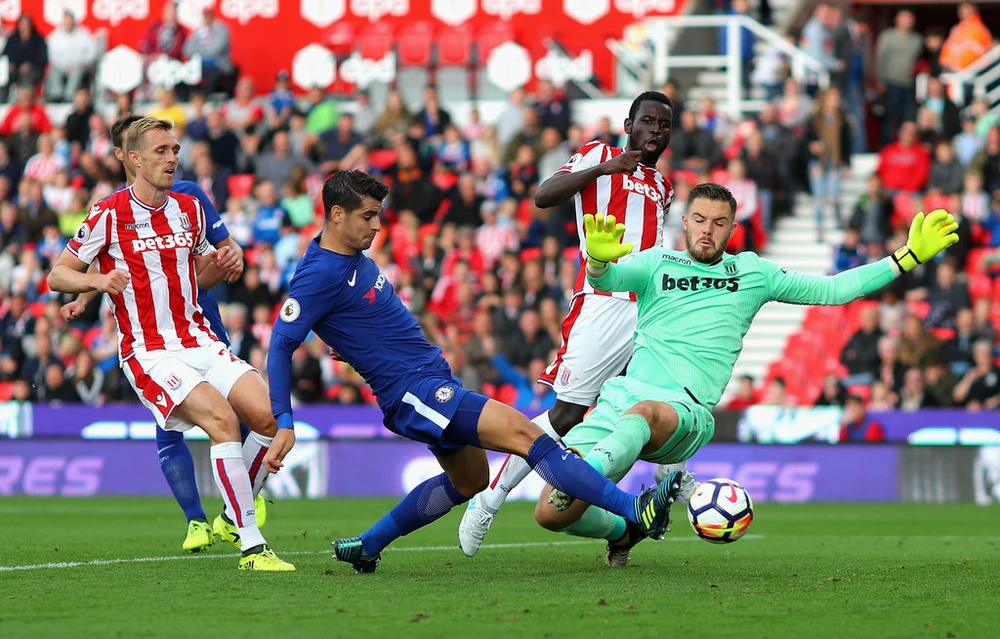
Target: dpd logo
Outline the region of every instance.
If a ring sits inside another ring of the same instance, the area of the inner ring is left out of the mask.
[[[139,20],[146,20],[149,15],[149,0],[96,0],[92,8],[93,14],[96,19],[108,22],[115,27],[126,19]]]
[[[376,23],[384,16],[390,14],[399,17],[405,16],[409,11],[409,0],[351,0],[351,9],[354,14],[359,17],[367,17],[371,23]]]
[[[483,12],[489,15],[496,16],[504,21],[508,21],[515,15],[521,13],[529,15],[537,15],[541,10],[541,0],[483,0],[482,5]]]
[[[278,0],[222,0],[220,8],[220,12],[224,17],[236,20],[241,24],[246,24],[255,17],[268,18],[273,18],[277,16],[279,8],[279,4]]]

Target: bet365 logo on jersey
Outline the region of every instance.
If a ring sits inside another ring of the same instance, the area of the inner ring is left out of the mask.
[[[695,276],[676,278],[671,277],[669,274],[664,274],[662,280],[662,290],[667,291],[671,291],[675,290],[684,291],[723,290],[730,292],[736,292],[739,288],[740,277],[728,278],[715,278]]]

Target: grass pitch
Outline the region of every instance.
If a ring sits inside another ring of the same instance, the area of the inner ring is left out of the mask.
[[[343,637],[593,637],[892,637],[995,637],[1000,623],[1000,539],[998,510],[967,505],[758,505],[749,537],[724,547],[697,540],[681,507],[676,507],[674,530],[665,542],[644,542],[634,549],[629,567],[613,570],[603,566],[603,544],[545,532],[533,524],[530,504],[509,503],[501,513],[485,546],[474,559],[467,559],[456,546],[459,512],[392,545],[375,575],[355,575],[348,565],[331,560],[333,538],[358,534],[394,504],[391,500],[284,501],[270,504],[265,534],[275,551],[297,565],[295,574],[238,573],[236,550],[220,542],[200,555],[186,555],[179,549],[186,528],[177,507],[168,499],[140,498],[51,499],[0,498],[0,637],[210,637],[214,636]]]

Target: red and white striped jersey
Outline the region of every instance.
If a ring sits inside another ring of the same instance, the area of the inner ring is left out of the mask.
[[[575,294],[595,292],[585,277],[586,246],[583,215],[601,213],[615,216],[616,220],[627,227],[622,242],[633,242],[633,253],[662,245],[663,221],[671,206],[673,195],[673,185],[653,167],[640,164],[631,175],[620,174],[601,176],[588,184],[574,196],[577,226],[581,247],[581,268],[575,286]],[[582,146],[557,173],[572,173],[590,168],[622,154],[625,149],[612,147],[601,141],[593,141]],[[596,292],[600,295],[609,295],[636,300],[633,293],[612,293]]]
[[[216,340],[197,302],[198,293],[194,256],[210,253],[213,249],[205,235],[205,215],[198,200],[192,196],[168,192],[165,204],[155,208],[142,203],[130,188],[117,192],[95,204],[86,219],[68,245],[68,249],[82,261],[89,264],[96,260],[102,275],[117,269],[129,274],[130,280],[122,294],[109,296],[117,323],[120,357],[123,362],[138,351],[181,350],[210,344]]]

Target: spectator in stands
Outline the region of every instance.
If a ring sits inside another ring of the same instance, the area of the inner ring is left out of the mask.
[[[24,179],[37,181],[44,185],[53,183],[58,172],[68,169],[63,158],[55,153],[52,139],[49,134],[42,134],[38,140],[38,153],[29,158],[25,165],[24,174]]]
[[[285,222],[286,214],[279,204],[275,184],[264,179],[256,185],[254,192],[257,203],[254,219],[254,242],[267,244],[273,247],[280,239],[280,231]]]
[[[518,330],[513,340],[506,344],[506,351],[512,364],[523,371],[527,370],[532,360],[538,359],[549,362],[551,353],[556,347],[549,333],[542,328],[537,310],[526,309],[521,312],[518,324]]]
[[[278,71],[272,91],[268,94],[265,106],[267,128],[274,130],[288,125],[292,114],[296,107],[295,98],[290,86],[290,76],[287,70],[283,69]]]
[[[879,345],[884,335],[879,323],[879,312],[877,306],[864,306],[860,314],[860,329],[851,336],[841,352],[840,361],[847,368],[849,377],[845,380],[848,385],[863,384],[870,384],[872,379],[878,374],[880,363]]]
[[[874,244],[883,245],[891,234],[891,219],[894,209],[892,198],[883,190],[881,179],[877,173],[872,173],[867,180],[867,191],[859,198],[847,226],[858,230],[860,242],[866,245]]]
[[[710,170],[723,159],[722,150],[711,132],[699,126],[697,120],[697,114],[691,111],[683,111],[681,118],[681,126],[672,129],[671,150],[672,165],[687,170],[699,172]]]
[[[537,167],[535,147],[528,144],[523,144],[517,150],[513,159],[507,165],[504,176],[509,192],[520,201],[530,197],[539,183],[539,176]]]
[[[971,113],[976,117],[976,132],[979,137],[985,139],[988,135],[990,129],[1000,124],[1000,115],[993,112],[987,102],[982,98],[975,98],[970,105]]]
[[[233,73],[234,68],[230,53],[230,35],[228,27],[215,18],[214,10],[210,7],[205,7],[202,12],[203,20],[202,25],[195,29],[185,41],[183,47],[183,54],[189,58],[197,55],[201,57],[202,75],[201,87],[206,96],[218,91],[220,79]]]
[[[27,116],[29,124],[29,129],[33,134],[48,133],[52,127],[44,106],[36,101],[34,90],[29,87],[21,87],[16,91],[17,102],[8,110],[0,127],[0,135],[9,136],[23,128],[22,116]]]
[[[342,113],[338,120],[337,127],[321,134],[319,140],[321,146],[319,171],[325,175],[339,168],[341,162],[353,148],[362,142],[362,138],[354,129],[354,118],[352,114]]]
[[[987,131],[985,144],[973,159],[969,167],[970,171],[981,172],[986,190],[992,192],[1000,189],[1000,126],[993,126]]]
[[[563,138],[567,137],[571,122],[571,106],[564,90],[556,88],[551,81],[542,79],[537,82],[534,109],[538,116],[537,120],[540,128],[555,127]]]
[[[336,102],[326,93],[322,87],[314,86],[307,89],[306,101],[309,106],[306,111],[306,130],[317,136],[335,127],[338,120],[339,110]]]
[[[246,75],[237,81],[233,98],[224,104],[222,108],[222,114],[228,128],[236,133],[249,132],[257,132],[257,127],[264,122],[264,108],[255,97],[255,87],[253,79]]]
[[[885,442],[885,434],[884,429],[880,423],[868,415],[861,397],[855,395],[849,395],[844,404],[844,411],[841,417],[840,442]]]
[[[956,324],[956,315],[960,309],[968,309],[971,303],[967,285],[962,281],[957,281],[955,268],[952,263],[946,260],[938,266],[936,276],[936,283],[928,293],[927,300],[930,304],[930,310],[924,324],[930,328],[954,328]]]
[[[838,229],[844,226],[840,208],[840,184],[841,176],[850,170],[851,148],[851,127],[841,108],[841,100],[840,91],[834,87],[828,87],[819,98],[819,108],[814,116],[808,123],[806,136],[809,153],[809,176],[814,202],[817,230],[817,242],[823,242],[824,221],[824,209],[829,206],[833,208]]]
[[[750,251],[757,250],[758,223],[760,210],[760,202],[756,183],[752,180],[747,178],[745,167],[742,160],[733,158],[728,164],[728,175],[725,184],[737,201],[737,210],[734,219],[745,228],[745,248]]]
[[[444,131],[452,122],[451,114],[441,106],[436,88],[431,85],[424,88],[423,97],[423,107],[415,117],[415,121],[423,125],[425,137],[435,142],[437,137],[442,135]]]
[[[538,114],[530,108],[526,108],[523,115],[524,123],[523,127],[513,135],[505,148],[501,159],[506,165],[515,160],[521,147],[526,146],[531,147],[537,157],[545,152],[542,140],[542,131]]]
[[[561,137],[558,131],[553,127],[548,127],[542,131],[541,144],[543,150],[538,163],[539,183],[543,181],[552,175],[568,161],[574,151]]]
[[[922,55],[922,59],[918,66],[922,63],[926,65],[930,77],[935,78],[940,77],[944,70],[941,64],[941,52],[945,39],[946,31],[943,27],[937,26],[929,26],[925,32],[924,43],[925,47]]]
[[[924,328],[924,324],[917,315],[910,315],[904,319],[903,327],[899,339],[899,361],[906,366],[920,368],[937,355],[940,345],[938,339]]]
[[[325,401],[325,396],[322,369],[320,362],[310,351],[308,344],[303,344],[294,351],[292,358],[292,380],[291,393],[294,399],[302,403],[317,403]]]
[[[834,14],[834,7],[825,2],[820,2],[815,8],[812,15],[803,26],[799,43],[801,48],[814,59],[822,63],[827,70],[831,72],[838,71],[838,61],[834,54],[835,50],[834,41],[834,29],[837,18]],[[810,92],[817,86],[811,83]],[[816,83],[815,78],[811,82]]]
[[[48,99],[54,102],[70,102],[72,97],[81,85],[85,75],[92,72],[96,61],[98,52],[96,40],[89,30],[77,23],[74,14],[67,9],[63,15],[62,26],[49,34],[47,42],[49,66],[46,84]]]
[[[876,377],[888,385],[893,391],[897,391],[901,388],[906,367],[899,359],[899,338],[892,335],[884,335],[878,342],[879,365]]]
[[[752,376],[748,374],[740,375],[735,396],[726,403],[725,410],[730,411],[737,411],[744,410],[757,403],[756,393],[754,387],[754,381]]]
[[[955,323],[956,333],[954,337],[944,342],[939,352],[940,361],[947,365],[950,371],[956,375],[962,376],[974,365],[973,354],[973,345],[980,337],[975,330],[975,320],[972,308],[961,308],[956,312]]]
[[[882,145],[888,144],[892,133],[904,123],[916,119],[916,110],[914,84],[914,66],[923,52],[924,44],[922,37],[914,31],[915,17],[911,10],[903,9],[895,15],[895,29],[883,31],[878,37],[875,63],[876,69],[877,90],[885,96],[886,116],[882,121]]]
[[[737,57],[740,61],[741,81],[745,96],[749,97],[753,84],[751,80],[755,59],[754,48],[754,34],[748,27],[737,27],[738,31],[737,38]],[[729,29],[725,27],[720,27],[717,34],[718,42],[717,50],[719,55],[726,56],[728,52]],[[731,0],[729,15],[736,16],[747,16],[749,6],[748,0]]]
[[[930,168],[930,155],[926,148],[918,142],[916,124],[912,122],[904,122],[899,130],[899,137],[897,141],[884,147],[879,155],[879,163],[877,171],[881,178],[884,186],[891,194],[902,193],[910,194],[922,192],[926,184]]]
[[[225,315],[225,326],[231,342],[230,351],[245,361],[249,360],[251,349],[258,344],[255,337],[248,329],[248,311],[246,306],[236,303],[227,304]]]
[[[161,19],[153,22],[147,30],[143,38],[139,43],[139,52],[145,56],[147,64],[155,58],[161,55],[165,55],[176,60],[181,60],[187,33],[186,29],[178,23],[176,3],[167,1],[163,3]]]
[[[872,383],[868,406],[872,411],[890,411],[895,409],[898,402],[898,398],[888,385],[880,379],[876,379]]]
[[[903,385],[899,392],[899,407],[901,411],[915,412],[922,409],[938,407],[938,402],[934,395],[928,391],[925,385],[923,371],[917,367],[911,367],[906,370]]]
[[[942,141],[947,141],[942,132],[941,124],[937,115],[927,107],[920,107],[917,111],[916,123],[917,127],[917,135],[920,142],[929,152],[933,152],[934,148]]]
[[[778,376],[772,378],[767,388],[765,398],[759,403],[764,405],[775,406],[787,406],[791,405],[789,397],[787,395],[785,378]]]
[[[927,185],[927,189],[929,193],[949,195],[962,192],[964,176],[964,170],[960,163],[955,158],[951,143],[947,140],[940,140],[934,148],[934,158],[931,167]]]
[[[411,116],[401,94],[398,89],[391,89],[388,94],[375,125],[375,138],[378,145],[387,148],[393,148],[403,137],[409,124]]]
[[[948,96],[944,85],[939,78],[932,76],[928,79],[927,96],[921,106],[932,112],[937,116],[942,134],[950,140],[960,133],[961,129],[960,116],[958,107]]]
[[[760,207],[761,216],[760,223],[763,230],[770,231],[773,217],[775,195],[780,185],[777,160],[765,147],[764,137],[760,131],[754,130],[746,140],[741,156],[747,177],[756,184]]]
[[[829,373],[824,378],[823,384],[819,395],[815,402],[814,406],[843,406],[847,397],[847,390],[835,373]]]
[[[38,385],[35,390],[36,401],[56,405],[64,403],[75,404],[81,403],[81,399],[75,388],[74,384],[66,380],[65,371],[61,363],[54,361],[45,366],[42,384]]]
[[[20,218],[18,209],[11,201],[4,199],[0,204],[0,256],[16,253],[20,246],[28,241],[28,227]],[[0,268],[0,272],[5,271],[9,274],[9,268]]]
[[[444,223],[452,223],[459,227],[478,227],[482,223],[481,210],[485,200],[475,192],[475,177],[470,173],[464,173],[459,176],[458,182],[452,194],[447,201],[448,207],[444,219]]]
[[[802,135],[805,130],[806,124],[813,111],[813,99],[801,91],[798,81],[791,77],[785,80],[782,96],[774,101],[776,120],[795,135]]]
[[[33,92],[35,85],[42,80],[48,63],[48,52],[46,42],[37,31],[31,15],[27,13],[22,13],[17,20],[16,30],[8,37],[1,55],[9,61],[9,80],[6,89],[13,87],[27,88]]]
[[[312,172],[316,169],[308,158],[292,155],[289,138],[287,131],[281,130],[274,133],[271,142],[271,150],[260,155],[256,159],[256,175],[259,180],[269,181],[274,184],[283,184],[290,179],[294,170],[299,166],[308,172]]]
[[[769,45],[763,55],[756,58],[750,80],[753,85],[763,86],[765,93],[764,97],[766,101],[770,102],[778,98],[782,92],[784,82],[789,75],[790,66],[787,54],[776,45]],[[795,46],[795,39],[792,35],[787,37],[791,45]]]
[[[955,387],[953,396],[956,404],[971,410],[985,409],[992,410],[1000,406],[1000,371],[994,363],[992,342],[985,340],[977,340],[973,346],[973,354],[974,366],[967,371],[965,375]]]
[[[996,332],[991,318],[992,312],[991,300],[987,298],[979,298],[973,306],[974,328],[976,334],[979,338],[987,340],[993,343],[996,339]]]
[[[25,227],[28,241],[34,243],[41,241],[43,228],[48,225],[59,225],[58,217],[47,205],[44,200],[41,183],[27,178],[22,184],[26,191],[26,197],[19,205],[19,220]]]
[[[459,173],[470,169],[471,155],[469,144],[462,136],[457,126],[450,124],[445,129],[441,138],[434,148],[437,164],[451,173]]]
[[[991,206],[988,194],[983,191],[981,174],[974,172],[966,172],[963,177],[964,188],[961,199],[961,210],[964,217],[972,222],[982,224],[990,224],[991,212]]]
[[[937,407],[945,408],[953,406],[953,394],[957,381],[944,362],[938,359],[932,359],[924,370],[924,383],[928,393],[933,397]]]
[[[73,109],[67,117],[65,122],[66,138],[71,144],[78,144],[81,148],[87,145],[89,134],[89,123],[90,117],[94,112],[90,92],[87,88],[81,87],[73,94]]]
[[[953,27],[942,47],[941,54],[941,66],[951,71],[960,71],[979,59],[992,45],[992,37],[988,28],[984,25],[977,6],[970,2],[964,2],[958,5],[958,14],[959,22]]]
[[[391,209],[397,211],[409,210],[413,212],[422,224],[432,222],[441,200],[440,193],[418,165],[417,156],[412,146],[404,143],[396,147],[397,162],[390,170],[393,186],[389,199]]]
[[[212,159],[217,166],[224,167],[233,173],[237,173],[238,163],[237,157],[241,148],[241,140],[230,130],[226,126],[222,116],[218,109],[213,109],[208,112],[206,119],[207,133],[206,140],[210,146]]]
[[[976,115],[967,111],[962,113],[960,117],[961,131],[953,140],[956,156],[963,168],[968,168],[976,155],[982,147],[984,143],[984,139],[976,134]]]
[[[863,264],[864,247],[859,244],[859,234],[856,227],[850,226],[844,231],[842,243],[837,248],[834,255],[833,275],[854,268]]]

